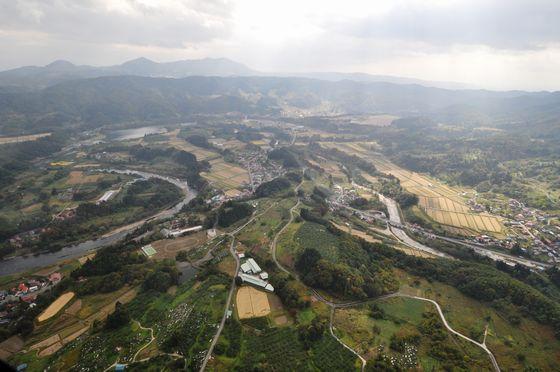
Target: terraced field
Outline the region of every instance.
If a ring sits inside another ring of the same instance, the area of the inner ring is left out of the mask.
[[[493,234],[501,234],[505,230],[501,218],[485,213],[475,213],[466,205],[465,200],[461,195],[463,191],[448,186],[426,176],[405,170],[385,160],[378,158],[373,158],[374,163],[379,170],[385,173],[393,175],[399,179],[403,187],[408,191],[418,196],[419,200],[419,206],[425,211],[427,215],[440,224],[455,228],[456,232],[461,232],[467,235],[479,233],[483,232]]]
[[[233,164],[227,163],[221,158],[210,160],[211,168],[210,172],[201,173],[201,175],[214,185],[217,188],[224,190],[226,193],[231,190],[239,190],[245,184],[249,184],[249,175],[247,170]]]
[[[427,176],[403,169],[385,159],[379,154],[371,152],[365,144],[355,143],[321,143],[326,147],[335,148],[368,160],[372,161],[379,171],[397,177],[404,189],[418,196],[419,200],[419,205],[426,214],[435,221],[448,228],[452,232],[465,235],[473,235],[483,233],[501,236],[504,232],[504,226],[501,218],[487,213],[478,213],[471,211],[462,195],[466,191],[445,185]],[[374,178],[364,173],[365,180],[373,182]]]

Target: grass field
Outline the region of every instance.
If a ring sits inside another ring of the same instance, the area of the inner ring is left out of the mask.
[[[337,309],[334,320],[336,331],[342,339],[368,359],[372,359],[379,355],[390,358],[392,364],[404,370],[415,369],[420,367],[424,370],[431,370],[430,366],[437,370],[442,370],[444,365],[465,368],[464,361],[469,360],[468,366],[474,370],[491,370],[490,362],[485,354],[468,344],[462,343],[449,333],[444,332],[444,339],[438,339],[445,347],[454,349],[457,360],[452,362],[434,352],[432,341],[429,335],[424,333],[423,326],[427,314],[433,313],[429,304],[417,300],[405,298],[392,298],[376,302],[383,315],[373,318],[367,305],[346,309]],[[417,342],[409,341],[403,351],[393,347],[392,341],[407,335],[417,336]]]
[[[68,176],[68,178],[66,182],[67,185],[76,185],[81,184],[94,183],[105,175],[101,174],[92,174],[86,175],[81,171],[71,171]]]
[[[507,320],[507,309],[500,307],[493,307],[489,304],[482,303],[465,296],[453,287],[436,282],[429,282],[423,279],[412,276],[400,270],[395,270],[401,284],[401,292],[433,299],[439,303],[451,327],[475,340],[482,341],[485,327],[489,325],[489,333],[486,340],[487,345],[494,354],[502,370],[522,370],[528,366],[534,366],[543,371],[555,370],[560,360],[560,342],[554,335],[552,329],[527,318],[522,318],[519,325],[513,324]]]
[[[237,290],[236,299],[237,312],[239,319],[245,319],[266,316],[271,312],[271,309],[266,292],[258,290],[250,286],[242,286]]]

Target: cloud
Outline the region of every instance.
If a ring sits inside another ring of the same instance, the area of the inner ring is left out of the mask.
[[[227,1],[213,0],[170,1],[166,2],[133,0],[126,1],[80,0],[0,0],[0,29],[7,31],[41,32],[54,38],[94,43],[103,43],[159,46],[173,48],[185,46],[194,43],[206,42],[228,35],[232,26],[231,13],[231,6]]]
[[[378,39],[420,42],[439,48],[446,48],[456,45],[483,45],[498,49],[517,50],[545,48],[549,43],[557,43],[560,39],[560,29],[558,21],[560,17],[560,1],[548,0],[499,0],[495,1],[481,0],[471,0],[469,1],[423,2],[401,2],[383,14],[367,15],[363,18],[337,21],[327,21],[325,27],[335,32],[363,39]]]
[[[475,85],[496,88],[554,89],[560,87],[560,0],[286,0],[278,1],[256,0],[0,0],[0,70],[30,64],[46,64],[56,59],[66,59],[79,64],[108,65],[143,56],[159,61],[209,57],[228,57],[258,70],[272,72],[337,71],[398,75],[435,80],[464,81]]]

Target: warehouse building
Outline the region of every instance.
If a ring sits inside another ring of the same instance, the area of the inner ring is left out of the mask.
[[[244,283],[252,284],[253,285],[264,289],[270,292],[274,292],[274,287],[270,284],[263,280],[257,277],[250,275],[242,273],[239,275],[243,282]]]

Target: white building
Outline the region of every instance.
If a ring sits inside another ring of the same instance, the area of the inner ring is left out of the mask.
[[[239,275],[244,283],[247,283],[263,288],[268,291],[272,292],[274,291],[274,287],[270,284],[260,278],[242,273]]]
[[[203,228],[203,226],[194,226],[196,227],[192,227],[183,229],[174,230],[162,229],[161,231],[166,237],[171,238],[175,238],[181,236],[185,234],[201,231]]]
[[[251,271],[253,274],[257,274],[261,272],[262,271],[260,267],[253,258],[249,258],[247,261],[247,262],[250,266],[251,267]]]
[[[251,266],[246,262],[247,263],[243,263],[240,268],[243,273],[247,274],[251,273]]]

